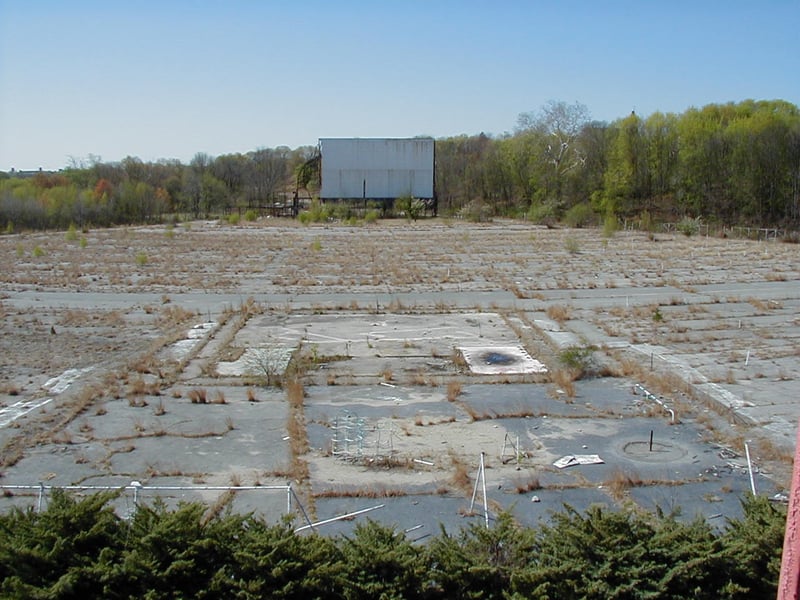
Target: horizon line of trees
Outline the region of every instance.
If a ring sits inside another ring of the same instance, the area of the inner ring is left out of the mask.
[[[800,224],[800,109],[782,99],[710,105],[676,114],[656,112],[644,118],[634,113],[610,123],[591,121],[587,107],[579,103],[549,102],[538,111],[520,114],[514,132],[491,138],[483,134],[454,136],[435,140],[435,187],[440,215],[511,216],[542,222],[558,221],[570,214],[579,225],[605,218],[632,218],[644,213],[672,222],[689,215],[725,226],[783,227],[797,229]],[[7,230],[58,228],[159,222],[170,215],[210,216],[259,209],[291,198],[300,187],[309,198],[318,193],[319,169],[315,147],[305,146],[293,150],[283,147],[213,157],[199,152],[186,166],[176,159],[146,163],[132,156],[111,164],[94,158],[56,173],[38,173],[29,179],[0,174],[0,225]]]
[[[571,210],[603,216],[634,217],[644,212],[674,221],[688,215],[726,226],[744,225],[797,227],[800,223],[800,109],[787,101],[746,101],[738,103],[714,104],[676,114],[656,112],[645,118],[633,113],[610,124],[590,120],[587,107],[579,103],[549,102],[537,113],[521,113],[515,132],[495,139],[483,135],[455,137],[436,141],[436,184],[440,210],[447,212],[465,207],[497,214],[525,215],[535,220],[560,219]]]
[[[273,525],[251,515],[239,515],[193,503],[168,510],[163,503],[138,507],[131,519],[121,519],[110,506],[115,492],[101,493],[78,500],[57,489],[42,513],[16,508],[0,516],[0,594],[5,598],[33,599],[88,598],[241,598],[319,598],[520,599],[525,598],[642,599],[698,599],[731,600],[776,597],[786,515],[763,497],[745,497],[742,518],[730,519],[722,532],[714,529],[703,518],[684,523],[672,515],[591,507],[581,514],[568,506],[535,528],[522,527],[507,513],[499,514],[490,528],[474,522],[453,535],[442,530],[420,546],[393,527],[369,520],[357,523],[351,536],[295,535],[289,521]]]

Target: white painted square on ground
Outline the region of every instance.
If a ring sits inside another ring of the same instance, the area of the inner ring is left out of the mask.
[[[515,374],[544,373],[548,370],[543,363],[531,357],[522,346],[482,346],[478,347],[458,347],[472,372],[476,374]]]

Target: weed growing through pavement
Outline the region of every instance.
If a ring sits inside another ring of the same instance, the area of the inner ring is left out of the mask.
[[[462,384],[458,381],[452,380],[447,383],[447,388],[446,397],[449,402],[455,402],[462,393]]]

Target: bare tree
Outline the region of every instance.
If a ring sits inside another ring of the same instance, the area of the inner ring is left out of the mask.
[[[545,160],[551,167],[551,174],[556,201],[560,201],[563,180],[566,174],[585,164],[586,156],[579,144],[580,135],[590,118],[588,108],[580,103],[568,104],[563,101],[550,101],[545,104],[538,113],[521,113],[518,118],[518,132],[536,131],[543,139]]]
[[[249,161],[249,170],[247,182],[247,190],[248,204],[252,207],[265,204],[274,194],[283,188],[287,181],[289,163],[288,148],[281,147],[276,149],[261,149],[248,154]]]
[[[249,374],[261,378],[265,386],[279,385],[282,380],[283,373],[286,367],[287,361],[287,350],[280,347],[261,347],[248,350],[245,356],[245,363]]]

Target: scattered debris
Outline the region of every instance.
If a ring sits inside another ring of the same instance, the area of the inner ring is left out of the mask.
[[[604,464],[604,460],[598,455],[594,454],[595,455],[567,455],[557,460],[553,463],[555,467],[562,469],[568,467],[579,465]]]

